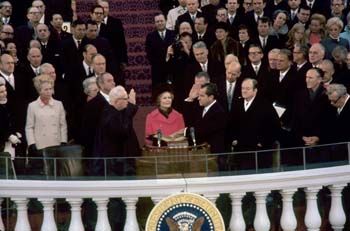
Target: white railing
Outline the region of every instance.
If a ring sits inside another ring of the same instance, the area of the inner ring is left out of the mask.
[[[188,178],[148,180],[102,181],[38,181],[16,180],[0,180],[0,198],[9,198],[17,205],[17,221],[15,231],[30,231],[27,208],[28,198],[37,198],[43,205],[44,218],[41,230],[46,231],[53,231],[57,230],[53,213],[53,207],[56,198],[64,198],[71,206],[71,218],[69,230],[74,231],[84,230],[81,215],[81,205],[84,198],[92,198],[96,204],[98,216],[95,231],[107,231],[111,230],[108,219],[107,210],[107,204],[110,198],[122,198],[126,205],[127,214],[125,231],[138,231],[139,227],[136,215],[136,204],[139,197],[151,197],[155,204],[167,196],[175,193],[186,192],[198,193],[203,195],[214,203],[221,193],[229,193],[232,200],[232,214],[229,229],[233,231],[243,231],[246,227],[242,211],[242,198],[249,192],[253,192],[256,199],[256,212],[254,222],[254,228],[258,231],[268,231],[271,225],[267,215],[266,204],[266,198],[272,190],[278,190],[282,196],[283,206],[280,223],[283,230],[296,230],[297,222],[293,207],[293,194],[302,187],[306,194],[306,205],[305,224],[308,230],[320,230],[321,220],[317,205],[317,193],[323,187],[329,187],[331,194],[331,207],[329,215],[330,224],[334,230],[343,230],[347,218],[342,204],[342,189],[350,183],[350,165],[343,166],[309,170],[251,175],[216,177]],[[0,231],[5,229],[0,215]]]

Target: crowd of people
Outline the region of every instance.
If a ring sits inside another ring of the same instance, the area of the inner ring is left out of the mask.
[[[304,146],[349,141],[349,125],[346,121],[350,107],[348,90],[350,86],[350,41],[349,34],[350,24],[349,3],[344,0],[279,0],[275,1],[265,0],[211,0],[207,1],[189,0],[168,1],[162,0],[160,4],[161,13],[154,15],[155,30],[146,36],[145,49],[151,68],[152,87],[157,108],[146,117],[145,142],[151,144],[150,138],[160,131],[167,135],[173,134],[187,136],[192,142],[194,132],[198,143],[208,143],[213,153],[270,149],[278,141],[282,147]],[[0,6],[1,21],[0,42],[1,49],[0,66],[1,152],[7,147],[16,146],[16,156],[42,156],[42,150],[48,147],[72,143],[81,144],[84,148],[84,157],[123,157],[140,155],[140,147],[133,128],[132,120],[137,110],[134,90],[126,93],[123,72],[127,64],[126,45],[123,26],[120,20],[109,15],[109,4],[107,0],[97,0],[85,22],[79,19],[72,21],[72,15],[66,10],[66,1],[53,8],[50,1],[34,0],[27,9],[27,22],[12,16],[13,7],[10,1],[1,1]],[[92,161],[85,169],[88,175],[101,174],[100,161]],[[71,34],[61,29],[63,20],[71,21]],[[127,167],[118,174],[135,171]]]
[[[157,123],[152,120],[153,132],[165,128],[164,118],[170,119],[169,112],[174,109],[184,117],[184,134],[188,133],[188,128],[193,127],[196,132],[198,142],[208,142],[213,153],[265,150],[273,148],[277,142],[282,147],[296,147],[349,141],[350,136],[344,132],[350,124],[343,120],[349,113],[348,91],[350,87],[350,39],[349,35],[350,23],[349,5],[347,1],[341,0],[320,1],[316,0],[229,0],[225,1],[215,0],[204,1],[192,0],[160,1],[162,12],[154,16],[155,30],[147,35],[146,42],[146,53],[152,69],[152,87],[156,91],[162,83],[172,86],[172,107],[165,113],[158,103],[158,112],[164,116]],[[283,157],[287,162],[294,157]]]

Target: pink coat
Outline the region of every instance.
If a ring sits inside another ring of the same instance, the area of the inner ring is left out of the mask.
[[[146,119],[145,136],[145,140],[146,144],[152,144],[152,142],[146,138],[150,136],[151,135],[156,134],[158,129],[161,129],[162,134],[167,135],[169,135],[185,127],[184,120],[182,114],[173,109],[171,113],[169,114],[168,118],[161,114],[158,109],[156,109],[147,115]]]

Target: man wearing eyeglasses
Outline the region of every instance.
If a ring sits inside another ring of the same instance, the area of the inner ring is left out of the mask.
[[[333,138],[332,142],[346,142],[350,141],[350,124],[348,121],[350,114],[350,103],[349,99],[350,97],[345,86],[341,84],[330,84],[327,89],[328,98],[332,106],[336,108],[336,116],[333,125],[333,130],[332,134]]]
[[[13,39],[14,37],[14,31],[12,26],[8,24],[5,25],[4,24],[1,30],[0,36],[0,40],[9,39]]]
[[[12,17],[11,19],[12,13],[12,4],[8,1],[4,1],[0,3],[0,10],[1,20],[4,25],[11,25],[12,23]]]

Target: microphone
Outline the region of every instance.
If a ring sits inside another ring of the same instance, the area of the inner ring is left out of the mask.
[[[194,127],[190,127],[190,135],[192,139],[194,147],[195,145],[196,147],[196,144],[195,131]]]
[[[157,146],[160,147],[161,147],[161,143],[162,135],[161,129],[158,129],[157,132]]]

